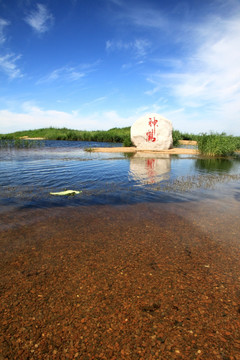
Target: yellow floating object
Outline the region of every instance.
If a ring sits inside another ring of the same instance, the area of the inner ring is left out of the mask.
[[[67,195],[73,195],[81,193],[83,191],[69,190],[65,190],[67,191],[55,192],[50,192],[50,195],[62,196]]]

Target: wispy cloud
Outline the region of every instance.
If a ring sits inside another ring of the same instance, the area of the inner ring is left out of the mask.
[[[6,40],[6,35],[5,37],[4,31],[5,27],[9,25],[11,23],[6,20],[1,18],[0,18],[0,45],[4,43]]]
[[[84,77],[86,74],[85,72],[80,70],[79,68],[75,67],[64,66],[64,67],[59,68],[54,70],[49,74],[38,81],[37,84],[45,83],[49,83],[57,81],[65,81],[70,82],[77,81]]]
[[[37,3],[36,8],[36,10],[32,10],[25,18],[26,23],[28,23],[37,33],[41,34],[49,30],[49,29],[53,23],[54,19],[53,15],[51,14],[45,5]]]
[[[166,29],[168,25],[168,23],[167,19],[162,12],[157,9],[151,8],[149,6],[145,7],[141,7],[137,6],[131,7],[128,10],[123,16],[129,21],[138,26],[147,28],[160,29],[158,30]]]
[[[11,79],[19,78],[23,77],[23,75],[21,71],[18,67],[16,63],[21,57],[21,55],[17,56],[13,54],[7,54],[3,56],[0,56],[0,70],[1,70]]]
[[[23,75],[17,64],[17,62],[21,57],[21,55],[16,55],[13,53],[8,52],[10,51],[5,51],[5,55],[4,53],[0,54],[0,71],[6,74],[11,80],[16,78],[20,78],[24,76]],[[5,34],[5,28],[10,25],[10,22],[2,18],[0,18],[0,45],[2,45],[6,42],[7,38]]]
[[[113,14],[117,17],[118,21],[139,26],[143,27],[147,27],[157,29],[163,29],[167,24],[167,19],[163,11],[162,12],[158,5],[154,7],[152,3],[150,6],[148,2],[140,2],[125,0],[107,0],[108,3],[115,5],[113,9]]]
[[[137,57],[144,57],[147,53],[148,49],[150,48],[151,44],[148,40],[142,39],[136,39],[133,41],[129,42],[125,42],[121,40],[117,41],[111,40],[107,40],[106,43],[106,50],[110,52],[111,51],[128,51],[132,52],[133,55]]]
[[[100,60],[98,60],[93,63],[84,63],[77,66],[70,66],[68,65],[55,69],[50,73],[43,77],[37,81],[37,84],[46,83],[52,83],[57,81],[60,82],[70,82],[79,81],[90,73],[96,70],[96,69],[100,62]]]
[[[82,103],[81,108],[90,106],[98,104],[106,100],[108,98],[105,96],[101,96],[103,97],[99,97],[83,104]]]

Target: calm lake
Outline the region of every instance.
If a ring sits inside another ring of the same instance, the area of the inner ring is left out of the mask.
[[[239,200],[240,159],[208,159],[195,156],[183,155],[172,156],[168,155],[149,154],[99,153],[85,151],[86,148],[113,146],[114,144],[67,141],[43,141],[42,146],[28,149],[0,149],[0,209],[2,213],[11,209],[36,207],[45,208],[70,205],[114,205],[156,202],[160,203],[175,202],[198,201],[204,198],[217,198],[229,202],[234,198]],[[64,197],[50,196],[50,192],[62,191],[67,189],[81,191],[79,195]]]

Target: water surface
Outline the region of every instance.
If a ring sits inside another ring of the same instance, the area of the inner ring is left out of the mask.
[[[204,198],[220,198],[230,201],[231,197],[239,197],[240,159],[212,159],[202,158],[198,156],[180,155],[175,156],[156,154],[97,153],[84,150],[96,147],[110,145],[105,143],[99,143],[67,141],[44,141],[44,146],[27,149],[0,149],[0,211],[7,211],[11,208],[40,207],[48,208],[53,206],[111,204],[115,205],[148,202],[161,202],[198,201]],[[50,195],[50,192],[59,192],[67,189],[82,191],[79,195],[68,197],[57,197]]]

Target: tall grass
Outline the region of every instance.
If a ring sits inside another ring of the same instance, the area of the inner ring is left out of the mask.
[[[198,138],[198,148],[201,154],[211,156],[226,156],[233,155],[236,150],[238,149],[239,145],[239,141],[237,137],[229,136],[223,133],[222,134],[212,133],[210,134],[201,134]]]
[[[14,139],[18,139],[24,136],[27,136],[31,138],[37,137],[41,137],[48,140],[64,140],[87,141],[105,142],[120,143],[124,143],[129,144],[125,146],[131,146],[130,131],[130,127],[118,128],[113,128],[109,130],[105,131],[91,131],[73,130],[65,128],[55,128],[52,127],[48,128],[44,128],[35,130],[21,131],[9,134],[4,135],[0,135],[0,139],[6,139],[4,140]]]
[[[182,133],[181,135],[180,131],[176,130],[173,129],[172,134],[173,142],[173,146],[175,147],[179,146],[179,140],[182,140]]]

